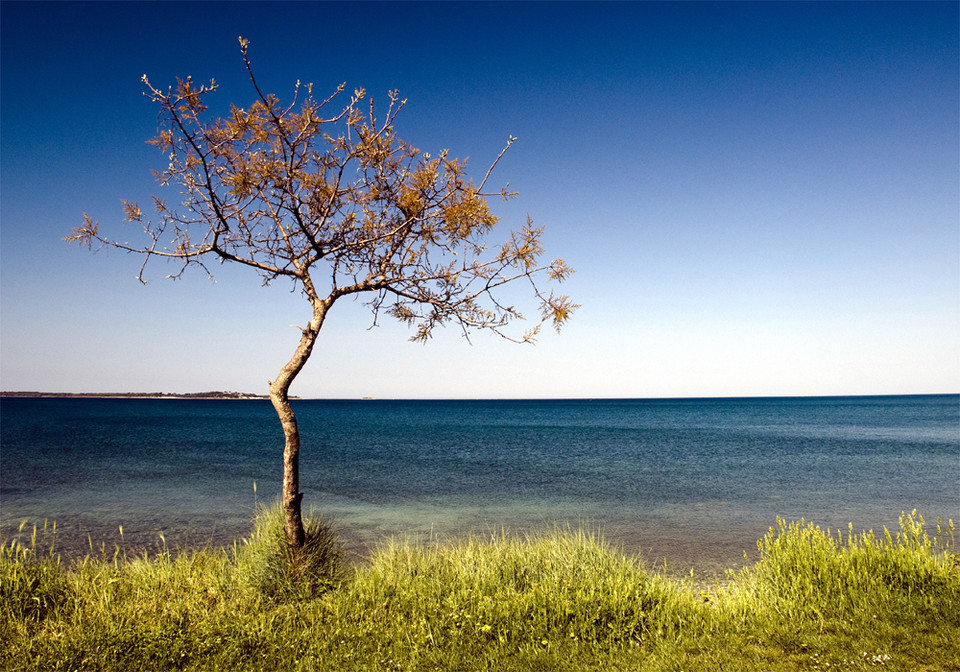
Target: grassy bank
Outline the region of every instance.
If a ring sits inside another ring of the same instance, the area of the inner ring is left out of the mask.
[[[778,523],[759,544],[760,561],[728,577],[724,585],[705,587],[652,573],[586,532],[557,531],[530,537],[501,536],[463,540],[444,545],[391,541],[360,568],[341,565],[335,541],[321,522],[313,525],[311,552],[296,558],[285,553],[276,512],[263,512],[252,537],[232,549],[160,554],[152,558],[101,555],[68,565],[33,544],[5,541],[0,559],[0,668],[10,670],[729,670],[960,670],[960,573],[952,547],[952,522],[928,533],[919,515],[904,515],[896,533],[829,533],[803,523]]]

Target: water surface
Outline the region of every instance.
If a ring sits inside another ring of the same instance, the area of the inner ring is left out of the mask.
[[[390,535],[409,533],[436,537],[501,530],[528,531],[555,524],[592,527],[629,552],[641,552],[649,562],[677,568],[735,566],[778,517],[811,521],[826,527],[894,528],[900,512],[916,508],[930,521],[960,514],[960,396],[642,400],[430,401],[294,401],[302,433],[301,481],[306,504],[334,517],[357,553]],[[21,521],[57,521],[59,548],[72,554],[103,543],[112,548],[123,525],[125,546],[155,546],[162,533],[169,544],[228,543],[247,532],[255,503],[275,501],[279,490],[283,436],[271,405],[263,400],[96,399],[2,399],[2,447],[0,458],[0,527],[8,537]]]

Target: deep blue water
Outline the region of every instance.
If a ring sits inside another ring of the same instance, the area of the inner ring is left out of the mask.
[[[899,513],[917,508],[927,519],[960,518],[960,396],[643,400],[455,401],[294,401],[302,433],[301,482],[306,504],[333,516],[357,549],[397,532],[445,535],[501,529],[530,530],[555,523],[598,527],[608,539],[650,559],[687,565],[713,562],[735,564],[777,518],[805,519],[830,528],[895,526]],[[119,525],[123,525],[125,545],[155,545],[161,532],[170,543],[226,543],[247,532],[254,503],[274,501],[279,491],[283,434],[269,402],[257,400],[41,399],[5,398],[0,401],[0,525],[7,536],[23,521],[57,521],[59,546],[68,552],[95,543],[116,544]]]

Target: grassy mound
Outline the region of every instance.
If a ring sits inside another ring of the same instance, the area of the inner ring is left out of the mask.
[[[313,514],[307,516],[304,522],[305,540],[303,548],[293,549],[288,545],[284,525],[284,512],[279,505],[258,508],[251,537],[242,540],[235,550],[235,563],[239,581],[261,596],[278,601],[311,597],[335,587],[344,576],[344,567],[342,549],[334,529],[323,519]]]
[[[205,550],[128,558],[119,553],[65,565],[56,555],[16,541],[4,543],[0,555],[0,670],[48,670],[613,670],[960,670],[960,574],[952,547],[953,526],[940,524],[931,539],[918,515],[902,515],[897,533],[830,533],[808,524],[779,522],[759,544],[761,560],[729,577],[725,586],[706,587],[655,574],[587,532],[555,531],[524,537],[506,535],[425,544],[407,540],[388,541],[366,564],[346,570],[341,564],[335,537],[321,521],[313,520],[311,553],[291,556],[282,542],[282,519],[276,511],[260,511],[252,537],[231,550]]]

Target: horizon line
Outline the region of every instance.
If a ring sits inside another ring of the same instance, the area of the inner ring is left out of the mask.
[[[377,397],[370,396],[354,397],[305,397],[291,394],[290,399],[297,401],[596,401],[713,400],[780,399],[823,399],[909,397],[960,396],[959,392],[807,394],[696,395],[646,396],[631,397],[627,396],[513,397]],[[181,392],[48,392],[31,390],[27,391],[0,391],[0,398],[109,398],[146,399],[219,400],[269,400],[269,394],[228,391]]]

